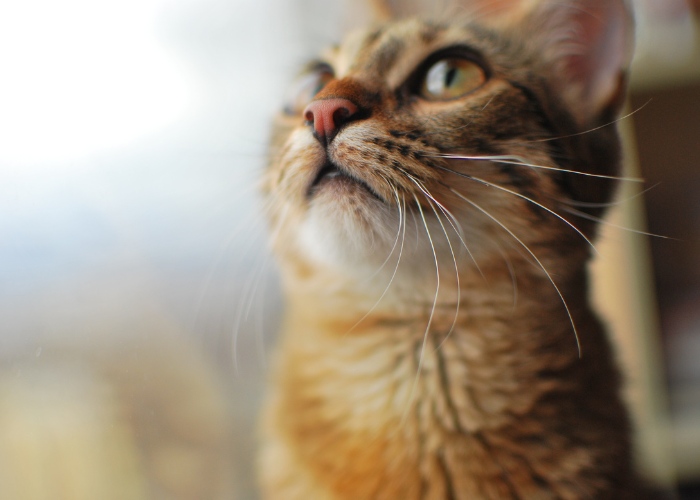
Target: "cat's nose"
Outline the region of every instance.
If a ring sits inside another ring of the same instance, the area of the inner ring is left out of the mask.
[[[330,98],[313,101],[309,104],[304,111],[303,115],[309,124],[313,125],[314,135],[322,144],[327,145],[331,142],[341,127],[345,124],[353,119],[358,113],[358,107],[350,100],[343,98]]]

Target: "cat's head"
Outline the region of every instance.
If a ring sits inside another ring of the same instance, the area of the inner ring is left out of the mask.
[[[392,21],[350,36],[307,66],[293,87],[288,102],[275,127],[271,163],[265,175],[264,189],[270,208],[275,245],[283,260],[306,272],[321,267],[343,273],[370,275],[383,265],[391,272],[400,254],[403,266],[418,276],[423,268],[434,273],[433,259],[470,270],[510,253],[540,252],[549,255],[579,255],[585,260],[597,218],[612,195],[621,150],[614,122],[624,98],[625,71],[631,57],[632,18],[624,0],[535,1],[531,0],[463,0],[472,13],[458,9],[452,19],[423,20],[411,17]],[[396,17],[420,12],[420,1],[384,1],[382,12],[392,11]]]

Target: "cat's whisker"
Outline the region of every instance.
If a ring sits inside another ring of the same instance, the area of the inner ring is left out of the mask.
[[[424,225],[425,230],[431,247],[434,259],[436,275],[436,285],[435,294],[432,307],[424,333],[419,353],[416,374],[408,399],[406,409],[402,418],[402,423],[405,423],[411,404],[415,397],[417,386],[423,366],[425,356],[425,352],[430,330],[436,309],[440,287],[440,277],[439,262],[436,250],[423,209],[416,195],[412,194]]]
[[[453,188],[449,189],[456,195],[493,221],[505,231],[526,250],[539,266],[556,291],[565,309],[574,333],[575,338],[578,351],[579,358],[582,358],[582,348],[578,332],[570,309],[560,289],[545,266],[532,250],[516,235],[507,226],[486,210],[475,202],[471,200]]]
[[[256,256],[256,261],[251,272],[242,289],[240,301],[237,308],[236,319],[232,334],[232,354],[234,365],[234,370],[238,373],[238,341],[243,323],[248,320],[253,305],[259,288],[259,284],[266,268],[268,268],[271,255],[269,250]],[[289,215],[289,210],[288,206],[282,205],[280,215],[275,225],[271,230],[271,242],[276,241]],[[261,330],[256,341],[259,351],[263,351],[262,347],[262,330]],[[265,363],[263,355],[260,360]]]
[[[433,196],[423,184],[418,181],[415,177],[402,169],[401,171],[413,182],[426,197],[428,199],[435,203],[446,216],[448,221],[457,235],[462,245],[474,263],[476,268],[483,277],[483,273],[474,256],[463,238],[464,232],[461,224],[454,214]]]
[[[267,354],[265,348],[265,340],[264,336],[265,332],[265,317],[264,310],[266,301],[258,300],[255,318],[255,342],[258,354],[258,357],[263,367],[267,367]],[[269,264],[271,255],[268,254],[261,267],[262,271],[260,275],[264,275],[265,271],[269,269]],[[265,279],[261,279],[262,284],[259,289],[259,295],[265,298],[267,281]]]
[[[289,205],[284,204],[281,202],[279,202],[280,209],[279,210],[279,217],[275,224],[270,231],[270,246],[274,246],[278,241],[279,236],[280,238],[281,231],[284,226],[284,223],[290,215],[290,209]]]
[[[456,283],[456,302],[455,313],[452,324],[447,333],[438,346],[436,350],[440,349],[450,336],[454,330],[456,326],[459,314],[459,310],[461,302],[461,289],[459,269],[456,256],[450,239],[447,231],[436,208],[432,201],[429,198],[428,201],[442,229],[448,244],[449,249],[454,263]]]
[[[444,133],[441,131],[428,132],[421,130],[417,129],[413,129],[408,131],[402,131],[405,133],[420,133],[421,137],[428,137],[437,135],[441,135]],[[463,125],[454,128],[453,131],[458,131],[467,128],[473,124],[476,118],[473,119]],[[494,100],[496,96],[491,96],[481,109],[480,111],[483,112]]]
[[[481,110],[482,112],[492,103],[496,96],[491,96],[484,106],[483,106]]]
[[[514,266],[511,260],[498,242],[494,242],[496,247],[498,251],[502,257],[507,267],[510,276],[513,290],[513,308],[517,307],[518,296],[518,292],[517,279]]]
[[[522,199],[544,210],[559,219],[571,228],[583,238],[596,254],[599,254],[595,246],[592,242],[584,233],[568,220],[553,210],[538,202],[522,194],[474,176],[449,169],[446,167],[439,166],[439,168],[474,181],[510,194]]]
[[[533,199],[529,197],[517,192],[479,178],[471,176],[475,181],[483,183],[494,188],[516,196],[544,210],[559,219],[574,230],[577,233],[581,236],[592,249],[597,256],[598,253],[597,249],[591,240],[579,229],[567,219],[558,213]]]
[[[657,238],[669,240],[676,240],[678,239],[666,236],[626,227],[610,222],[605,219],[591,215],[573,208],[563,208],[563,210],[575,216],[601,224],[619,229],[636,234]]]
[[[648,101],[629,113],[614,120],[597,127],[592,128],[581,132],[560,136],[530,141],[529,142],[537,143],[548,142],[580,136],[584,135],[618,124],[618,123],[631,117],[646,107],[653,99],[649,99]]]
[[[266,201],[263,206],[261,211],[255,214],[245,222],[240,224],[238,228],[232,232],[221,245],[208,269],[196,299],[192,324],[193,329],[197,326],[206,299],[207,291],[210,287],[212,283],[217,270],[227,253],[233,246],[233,244],[241,233],[259,225],[262,221],[267,208],[272,206],[272,201]],[[247,247],[242,250],[246,255],[252,246],[253,239],[249,238]]]
[[[638,198],[644,195],[648,192],[654,189],[660,185],[660,183],[656,183],[648,188],[635,194],[634,195],[624,199],[606,203],[598,203],[586,202],[568,199],[556,199],[560,203],[574,207],[591,208],[607,208],[621,205]]]
[[[464,231],[462,226],[456,216],[432,195],[425,186],[413,179],[412,179],[427,198],[429,200],[440,208],[441,212],[446,216],[448,221],[457,235],[468,254],[473,257],[463,237]]]
[[[401,243],[395,267],[391,277],[383,292],[374,304],[345,334],[346,335],[350,333],[369,316],[378,306],[386,295],[394,281],[402,258],[404,248],[406,228],[405,215],[406,203],[403,197],[399,200],[398,190],[394,186],[394,191],[399,209],[399,232],[401,236]],[[394,247],[382,266],[383,267],[394,252],[396,247]]]
[[[238,348],[238,341],[243,323],[248,320],[259,287],[259,283],[264,280],[260,279],[269,264],[270,257],[269,252],[257,257],[254,267],[242,289],[242,297],[238,305],[236,322],[232,334],[232,344],[234,367],[235,372],[238,373],[238,358],[237,354]],[[260,360],[264,363],[264,359]]]
[[[391,258],[397,246],[398,242],[401,237],[402,221],[404,214],[402,211],[401,203],[399,198],[398,189],[383,175],[379,174],[387,183],[389,187],[392,191],[397,203],[397,209],[399,216],[397,231],[392,247],[388,254],[386,258],[383,262],[372,275],[370,279],[374,278],[384,268]]]
[[[434,201],[446,217],[448,222],[451,225],[462,245],[471,259],[480,275],[484,278],[485,277],[475,257],[465,242],[463,229],[457,218],[442,204],[438,202],[430,195],[429,197]]]
[[[233,231],[229,235],[219,248],[211,263],[208,267],[207,272],[197,296],[192,323],[192,327],[196,328],[203,313],[204,304],[208,302],[207,292],[212,285],[222,263],[241,233],[245,232],[248,233],[252,229],[260,226],[265,214],[274,204],[274,200],[266,200],[262,207],[257,212],[253,213]],[[241,255],[249,255],[252,249],[262,248],[264,253],[269,254],[269,248],[263,244],[262,240],[251,237],[246,237],[245,244],[240,247]],[[246,300],[245,294],[238,297],[239,314],[242,314],[242,309]],[[235,353],[232,353],[231,359],[236,366]],[[233,342],[233,338],[226,339]],[[241,322],[237,317],[236,322]],[[233,345],[230,349],[234,350]],[[242,193],[246,191],[238,191]]]
[[[465,160],[472,161],[487,161],[502,164],[524,166],[536,169],[540,169],[560,172],[598,178],[629,182],[642,183],[646,181],[640,178],[635,178],[614,176],[584,172],[556,167],[534,164],[519,156],[511,155],[495,155],[491,156],[485,155],[477,155],[473,156],[465,155],[437,154],[439,155],[426,155],[424,156],[439,157],[449,159]]]

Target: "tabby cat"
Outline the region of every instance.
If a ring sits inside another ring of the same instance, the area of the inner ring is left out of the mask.
[[[537,1],[533,0],[463,1],[448,19],[429,21],[418,2],[384,2],[381,11],[393,14],[393,20],[352,36],[307,66],[274,130],[272,158],[264,178],[274,249],[280,265],[287,308],[270,392],[265,410],[260,470],[265,498],[290,500],[373,499],[639,499],[644,495],[632,465],[629,418],[619,395],[620,380],[603,327],[589,306],[587,268],[598,221],[613,195],[620,161],[620,144],[614,123],[624,99],[626,70],[632,53],[632,18],[624,0]]]

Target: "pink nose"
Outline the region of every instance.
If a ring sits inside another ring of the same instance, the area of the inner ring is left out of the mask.
[[[347,99],[341,98],[332,98],[314,101],[308,105],[303,114],[306,120],[313,126],[314,134],[319,141],[325,144],[329,144],[337,133],[340,127],[352,119],[353,116],[358,112],[358,108],[354,103]]]

